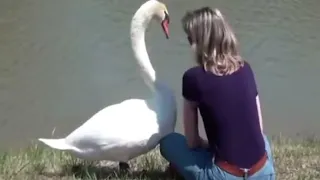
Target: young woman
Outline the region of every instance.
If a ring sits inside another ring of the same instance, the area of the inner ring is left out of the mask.
[[[187,180],[199,179],[200,180],[212,179],[216,180],[229,179],[235,180],[239,179],[258,180],[275,180],[275,172],[271,150],[269,143],[263,132],[262,120],[258,92],[253,72],[248,62],[244,61],[239,53],[237,41],[234,34],[219,10],[213,10],[208,7],[205,7],[186,13],[182,20],[183,27],[195,56],[196,66],[189,69],[184,73],[182,83],[184,121],[185,136],[177,133],[170,134],[162,139],[160,143],[161,155],[170,162],[183,177]],[[198,109],[203,121],[208,141],[204,140],[199,136],[198,129]]]

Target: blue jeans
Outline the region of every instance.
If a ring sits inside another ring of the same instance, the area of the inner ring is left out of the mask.
[[[202,148],[191,150],[187,145],[185,137],[183,135],[176,133],[172,133],[164,137],[160,142],[160,150],[163,157],[168,161],[174,165],[179,174],[183,176],[185,180],[242,180],[245,178],[235,176],[228,173],[221,169],[213,163],[213,154],[206,150]],[[264,134],[265,145],[268,159],[263,168],[251,176],[248,177],[247,180],[275,180],[275,170],[274,166],[272,153],[269,142],[266,136]]]

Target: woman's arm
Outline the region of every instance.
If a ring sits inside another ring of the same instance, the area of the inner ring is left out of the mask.
[[[190,147],[188,148],[196,148],[200,146],[201,144],[201,139],[199,135],[198,127],[198,123],[197,104],[194,102],[190,101],[186,99],[184,99],[183,102],[183,118],[184,130],[188,146]]]
[[[257,109],[259,117],[259,121],[262,134],[263,132],[263,119],[262,118],[261,107],[259,95],[256,96],[256,101]]]

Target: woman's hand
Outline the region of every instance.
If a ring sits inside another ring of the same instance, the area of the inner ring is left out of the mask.
[[[200,144],[201,148],[205,148],[205,149],[209,148],[209,144],[208,140],[204,139],[201,137],[200,138]]]

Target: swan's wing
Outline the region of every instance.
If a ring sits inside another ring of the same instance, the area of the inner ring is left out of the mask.
[[[139,141],[147,139],[151,136],[158,131],[157,116],[153,110],[149,108],[146,101],[137,99],[133,99],[127,100],[121,103],[109,106],[103,109],[97,113],[81,126],[69,135],[66,139],[68,142],[79,148],[83,147],[87,147],[102,146],[116,144]]]

